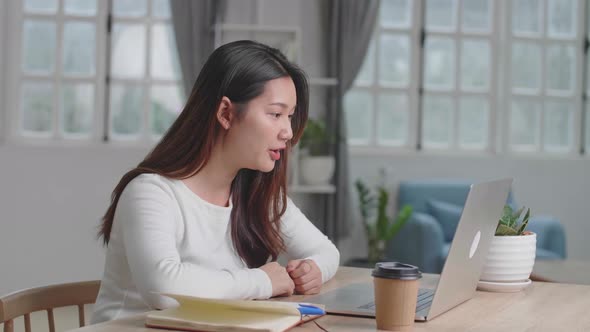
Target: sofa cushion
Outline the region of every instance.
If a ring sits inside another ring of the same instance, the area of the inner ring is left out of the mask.
[[[440,224],[442,228],[445,240],[445,242],[450,242],[453,238],[461,215],[463,207],[453,204],[437,200],[427,200],[427,207],[428,213],[434,217]]]

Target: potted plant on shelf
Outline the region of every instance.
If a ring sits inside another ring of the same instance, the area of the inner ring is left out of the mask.
[[[479,288],[484,290],[501,291],[517,291],[522,289],[530,284],[529,277],[533,269],[536,253],[536,234],[526,230],[530,216],[530,209],[521,208],[515,212],[508,204],[504,208],[502,217],[499,221],[495,234],[488,252],[483,271],[480,278]]]
[[[335,167],[335,158],[329,154],[329,149],[332,142],[331,138],[326,129],[324,123],[318,120],[314,120],[309,118],[300,141],[301,154],[300,163],[300,173],[303,183],[309,185],[325,185],[329,183],[334,173]]]
[[[397,234],[404,224],[408,221],[412,214],[413,208],[409,205],[404,205],[395,218],[387,215],[387,207],[389,199],[389,194],[383,186],[377,187],[377,195],[373,194],[361,180],[356,180],[355,185],[358,194],[361,217],[367,240],[368,255],[366,259],[359,258],[351,260],[348,265],[367,267],[372,267],[378,262],[384,259],[384,254],[387,243]],[[374,216],[375,220],[371,220]]]

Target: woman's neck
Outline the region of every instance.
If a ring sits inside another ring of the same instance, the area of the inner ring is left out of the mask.
[[[232,164],[220,150],[217,146],[213,151],[207,164],[196,174],[188,178],[183,180],[189,189],[206,201],[213,204],[221,206],[228,206],[232,182],[237,174],[238,170],[228,166]]]

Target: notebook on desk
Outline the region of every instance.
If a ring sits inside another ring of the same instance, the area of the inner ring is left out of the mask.
[[[512,183],[512,178],[480,183],[472,185],[465,204],[445,263],[438,282],[436,289],[419,289],[415,320],[425,321],[433,318],[472,298],[475,292],[490,244],[492,240]],[[349,285],[332,291],[309,298],[310,302],[324,304],[328,313],[371,317],[375,317],[373,283],[359,283]]]
[[[173,298],[180,303],[180,306],[159,311],[154,311],[147,314],[145,325],[149,327],[189,331],[254,331],[277,332],[285,331],[293,327],[319,317],[325,314],[322,306],[318,306],[289,302],[241,300],[222,300],[201,298],[177,294],[161,294]]]

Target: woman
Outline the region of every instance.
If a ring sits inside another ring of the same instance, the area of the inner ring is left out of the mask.
[[[161,309],[175,305],[175,301],[156,293],[161,292],[181,293],[202,297],[241,299],[264,299],[293,293],[314,294],[335,274],[339,263],[339,251],[300,211],[286,195],[286,181],[288,152],[301,136],[308,114],[308,88],[304,72],[289,61],[277,50],[253,41],[239,41],[222,46],[212,53],[199,75],[184,109],[163,138],[138,166],[124,175],[112,194],[112,202],[103,218],[100,233],[107,248],[105,268],[100,290],[94,309],[93,324],[154,309]],[[275,261],[281,252],[291,259],[284,268]]]

